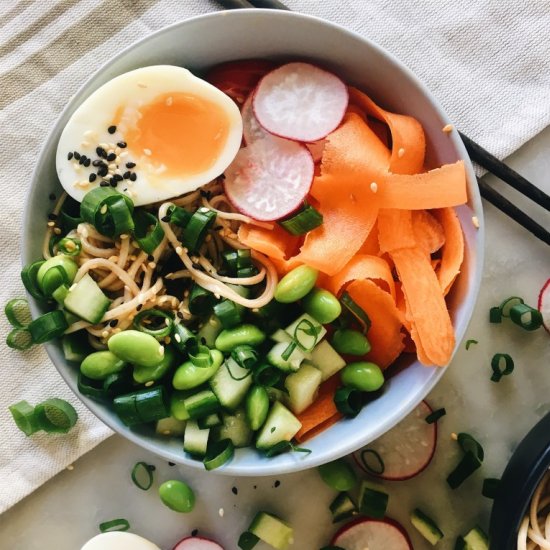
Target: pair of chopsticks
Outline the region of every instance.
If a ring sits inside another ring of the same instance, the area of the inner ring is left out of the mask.
[[[472,161],[484,168],[547,211],[550,211],[550,196],[545,193],[519,174],[513,170],[464,134],[459,132],[468,153]],[[513,220],[522,226],[543,242],[550,245],[550,232],[534,220],[488,184],[482,180],[478,179],[478,184],[481,196]],[[261,8],[289,10],[290,9],[279,0],[217,0],[225,9]]]

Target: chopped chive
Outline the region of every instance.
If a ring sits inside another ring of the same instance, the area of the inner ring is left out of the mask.
[[[425,421],[429,424],[435,423],[436,422],[441,418],[446,415],[446,410],[445,408],[441,408],[439,409],[434,411],[428,415],[426,416]]]
[[[380,475],[384,473],[385,469],[385,465],[383,460],[379,453],[372,449],[364,449],[360,455],[360,459],[363,466],[365,470],[372,474],[376,475]],[[375,463],[373,464],[366,456],[373,456]]]
[[[137,330],[153,336],[160,341],[171,334],[174,323],[173,315],[166,311],[159,309],[153,308],[141,311],[136,315],[133,321],[133,327]]]
[[[68,323],[64,313],[60,310],[54,310],[40,316],[31,322],[28,326],[28,330],[32,337],[33,343],[41,344],[53,339],[61,336],[68,327]]]
[[[524,303],[524,301],[521,297],[513,296],[506,299],[500,304],[499,308],[503,317],[510,317],[510,311],[513,306]]]
[[[237,363],[240,367],[247,369],[252,369],[257,363],[259,358],[258,353],[255,349],[248,345],[239,345],[234,348],[231,352],[231,356]]]
[[[309,454],[312,452],[310,449],[295,446],[291,441],[284,440],[277,443],[265,451],[265,456],[270,458],[287,451],[292,450],[293,452],[297,452]]]
[[[491,365],[493,372],[491,379],[494,382],[499,382],[503,376],[511,374],[514,370],[514,362],[512,358],[509,354],[502,353],[498,353],[493,356],[491,361]]]
[[[489,311],[489,322],[493,324],[497,324],[502,322],[502,313],[500,307],[496,306],[495,307],[491,307]]]
[[[321,325],[316,326],[309,320],[304,318],[299,322],[294,331],[294,340],[299,347],[303,350],[307,352],[312,351],[317,343],[318,337],[322,329]],[[300,339],[299,333],[302,332],[309,337],[313,337],[313,342],[310,346],[306,346]]]
[[[475,438],[469,434],[465,433],[459,433],[457,437],[457,441],[464,453],[463,457],[455,469],[451,472],[447,478],[448,485],[453,489],[457,488],[481,466],[484,458],[484,452],[483,448]]]
[[[498,493],[500,486],[501,480],[496,478],[486,478],[483,482],[482,491],[482,495],[490,499],[495,499]]]
[[[539,310],[525,304],[518,304],[510,307],[510,318],[515,324],[527,331],[531,331],[539,329],[543,323],[543,318],[541,313]]]
[[[257,544],[261,540],[256,535],[248,531],[244,531],[239,537],[238,542],[238,547],[242,550],[252,550]]]
[[[342,296],[340,300],[345,307],[361,325],[364,334],[366,334],[370,328],[371,324],[371,320],[367,314],[351,297],[347,291],[345,291]]]
[[[471,345],[478,344],[478,341],[474,339],[470,339],[466,341],[465,347],[466,351],[467,349],[468,351],[471,346]]]
[[[297,342],[296,341],[292,341],[283,352],[280,357],[285,361],[287,361],[290,357],[294,351],[297,346]]]
[[[229,299],[225,299],[213,307],[214,314],[218,317],[224,329],[229,329],[236,326],[242,322],[243,306],[237,304]]]
[[[196,350],[190,351],[188,353],[190,361],[197,367],[202,368],[207,368],[213,365],[213,360],[210,349],[208,347],[198,343]]]
[[[102,533],[114,531],[128,531],[130,527],[130,523],[126,519],[122,518],[118,518],[104,522],[99,524],[99,529]]]
[[[144,210],[140,209],[135,211],[133,220],[135,225],[134,236],[140,248],[148,254],[152,254],[160,244],[164,237],[164,231],[159,221],[158,217]]]
[[[57,398],[51,398],[39,403],[35,408],[36,418],[41,428],[48,433],[68,433],[72,427],[76,424],[78,417],[77,413],[73,406],[65,400]]]
[[[141,490],[146,491],[150,489],[153,483],[154,478],[153,473],[155,470],[155,466],[146,463],[141,461],[135,464],[131,472],[131,478],[133,483]]]
[[[296,214],[290,218],[278,222],[286,231],[293,235],[303,235],[323,224],[323,215],[312,206],[306,203],[302,209]]]
[[[362,408],[363,404],[362,396],[360,391],[348,386],[344,386],[337,389],[334,395],[334,402],[339,412],[348,417],[353,417],[357,416]]]
[[[32,318],[27,300],[20,298],[14,298],[7,303],[5,307],[5,314],[11,325],[15,328],[26,328],[32,320]]]

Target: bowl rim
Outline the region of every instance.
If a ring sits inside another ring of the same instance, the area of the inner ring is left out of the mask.
[[[474,171],[464,145],[457,132],[453,132],[449,137],[458,157],[464,161],[467,175],[469,200],[473,212],[480,221],[472,249],[475,253],[472,268],[474,272],[468,293],[468,303],[465,307],[465,321],[461,333],[456,332],[456,343],[451,360],[447,366],[434,368],[434,375],[423,385],[422,390],[407,399],[398,409],[399,413],[390,413],[366,436],[330,449],[323,453],[312,453],[301,459],[279,461],[283,455],[268,461],[258,461],[257,465],[246,465],[246,472],[235,460],[212,472],[219,475],[254,476],[280,475],[308,469],[348,455],[384,434],[396,425],[424,399],[441,379],[458,350],[470,323],[479,292],[483,273],[485,233],[482,203]],[[261,14],[272,18],[303,20],[331,28],[345,36],[362,42],[392,65],[398,68],[422,94],[428,100],[434,113],[447,124],[453,124],[426,85],[399,59],[382,47],[358,33],[335,23],[316,16],[290,11],[253,8],[211,12],[177,21],[145,36],[129,45],[97,69],[80,87],[56,118],[52,128],[43,143],[26,195],[26,204],[29,204],[37,182],[39,169],[46,157],[47,145],[53,138],[65,114],[82,101],[82,96],[89,95],[88,87],[98,76],[107,71],[131,50],[153,38],[193,23],[222,17],[237,18],[256,17]],[[155,441],[146,439],[138,432],[127,428],[123,430],[111,420],[111,415],[105,413],[97,402],[79,393],[76,382],[68,375],[68,370],[56,364],[53,344],[47,342],[45,346],[49,357],[60,375],[79,400],[103,423],[112,430],[139,446],[167,460],[183,465],[203,469],[203,463],[189,458],[183,453],[177,454]],[[26,256],[28,237],[25,228],[29,226],[30,209],[26,208],[23,218],[23,228],[20,248],[22,265],[32,260]],[[41,312],[38,303],[27,293],[33,318]]]

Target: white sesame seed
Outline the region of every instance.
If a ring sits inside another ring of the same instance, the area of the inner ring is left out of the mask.
[[[372,182],[370,185],[370,188],[373,193],[376,193],[378,189],[378,184],[376,182]]]
[[[186,255],[188,253],[188,249],[189,248],[185,247],[184,246],[183,251]]]
[[[179,334],[175,334],[174,337],[174,339],[177,341],[175,342],[181,343],[181,336]]]
[[[161,345],[158,350],[159,353],[162,357],[164,354],[165,348]]]
[[[83,167],[79,164],[73,164],[73,167],[76,172],[80,172],[82,168]]]
[[[117,175],[123,175],[121,170],[118,168],[116,169],[115,169],[114,173]]]
[[[116,144],[111,142],[108,145],[108,146],[110,150],[110,152],[113,152],[115,150],[116,146]]]
[[[143,148],[143,153],[148,156],[152,155],[152,151],[150,149],[146,148],[144,150]]]
[[[169,430],[165,430],[161,433],[163,433],[163,435],[171,435],[171,431]]]
[[[60,228],[56,227],[53,230],[54,234],[59,235],[60,235],[62,231],[61,230]]]
[[[84,136],[87,138],[93,138],[97,135],[95,131],[91,130],[88,130],[84,132]]]
[[[177,246],[175,250],[178,255],[181,255],[183,253],[183,249],[179,246]]]
[[[106,204],[105,204],[101,207],[100,212],[103,215],[107,213],[108,208]]]
[[[68,465],[66,469],[69,471],[73,471],[74,469],[74,465],[70,464],[71,465]]]
[[[110,163],[108,166],[109,171],[115,171],[117,168],[118,167],[116,163]]]
[[[148,267],[152,269],[155,269],[157,265],[155,262],[149,262]]]
[[[458,439],[458,437],[456,433],[452,432],[451,435],[451,439],[457,441]]]
[[[119,235],[120,239],[125,239],[129,238],[129,235],[124,233]]]
[[[125,158],[130,154],[126,151],[124,151],[120,153],[119,157],[121,158]]]
[[[109,147],[108,143],[102,142],[103,143],[99,143],[99,147],[105,150],[107,150]]]
[[[90,146],[90,143],[87,141],[83,141],[82,143],[81,141],[80,147],[82,148],[86,148]]]
[[[450,133],[453,131],[454,127],[454,125],[452,124],[446,124],[442,129],[443,132],[446,133]]]
[[[48,223],[47,221],[47,226],[49,227],[53,227],[55,226],[55,222],[53,221],[49,221]]]
[[[480,226],[479,220],[477,216],[473,216],[472,218],[472,222],[474,226],[474,227],[479,228]]]
[[[222,508],[220,508],[218,512],[220,517],[224,517],[224,509]]]
[[[154,381],[152,380],[149,381],[144,384],[145,387],[149,387],[153,385],[154,383]]]
[[[102,338],[106,338],[110,335],[109,334],[108,330],[104,330],[101,334]]]
[[[117,156],[121,153],[122,149],[118,146],[116,148],[115,146],[114,152]]]

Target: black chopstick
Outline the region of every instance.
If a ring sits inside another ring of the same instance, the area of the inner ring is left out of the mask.
[[[256,7],[246,0],[218,0],[218,2],[223,8],[228,9],[236,9],[251,8]]]
[[[254,7],[259,8],[275,9],[284,10],[291,10],[287,6],[278,0],[250,0],[250,2]]]

